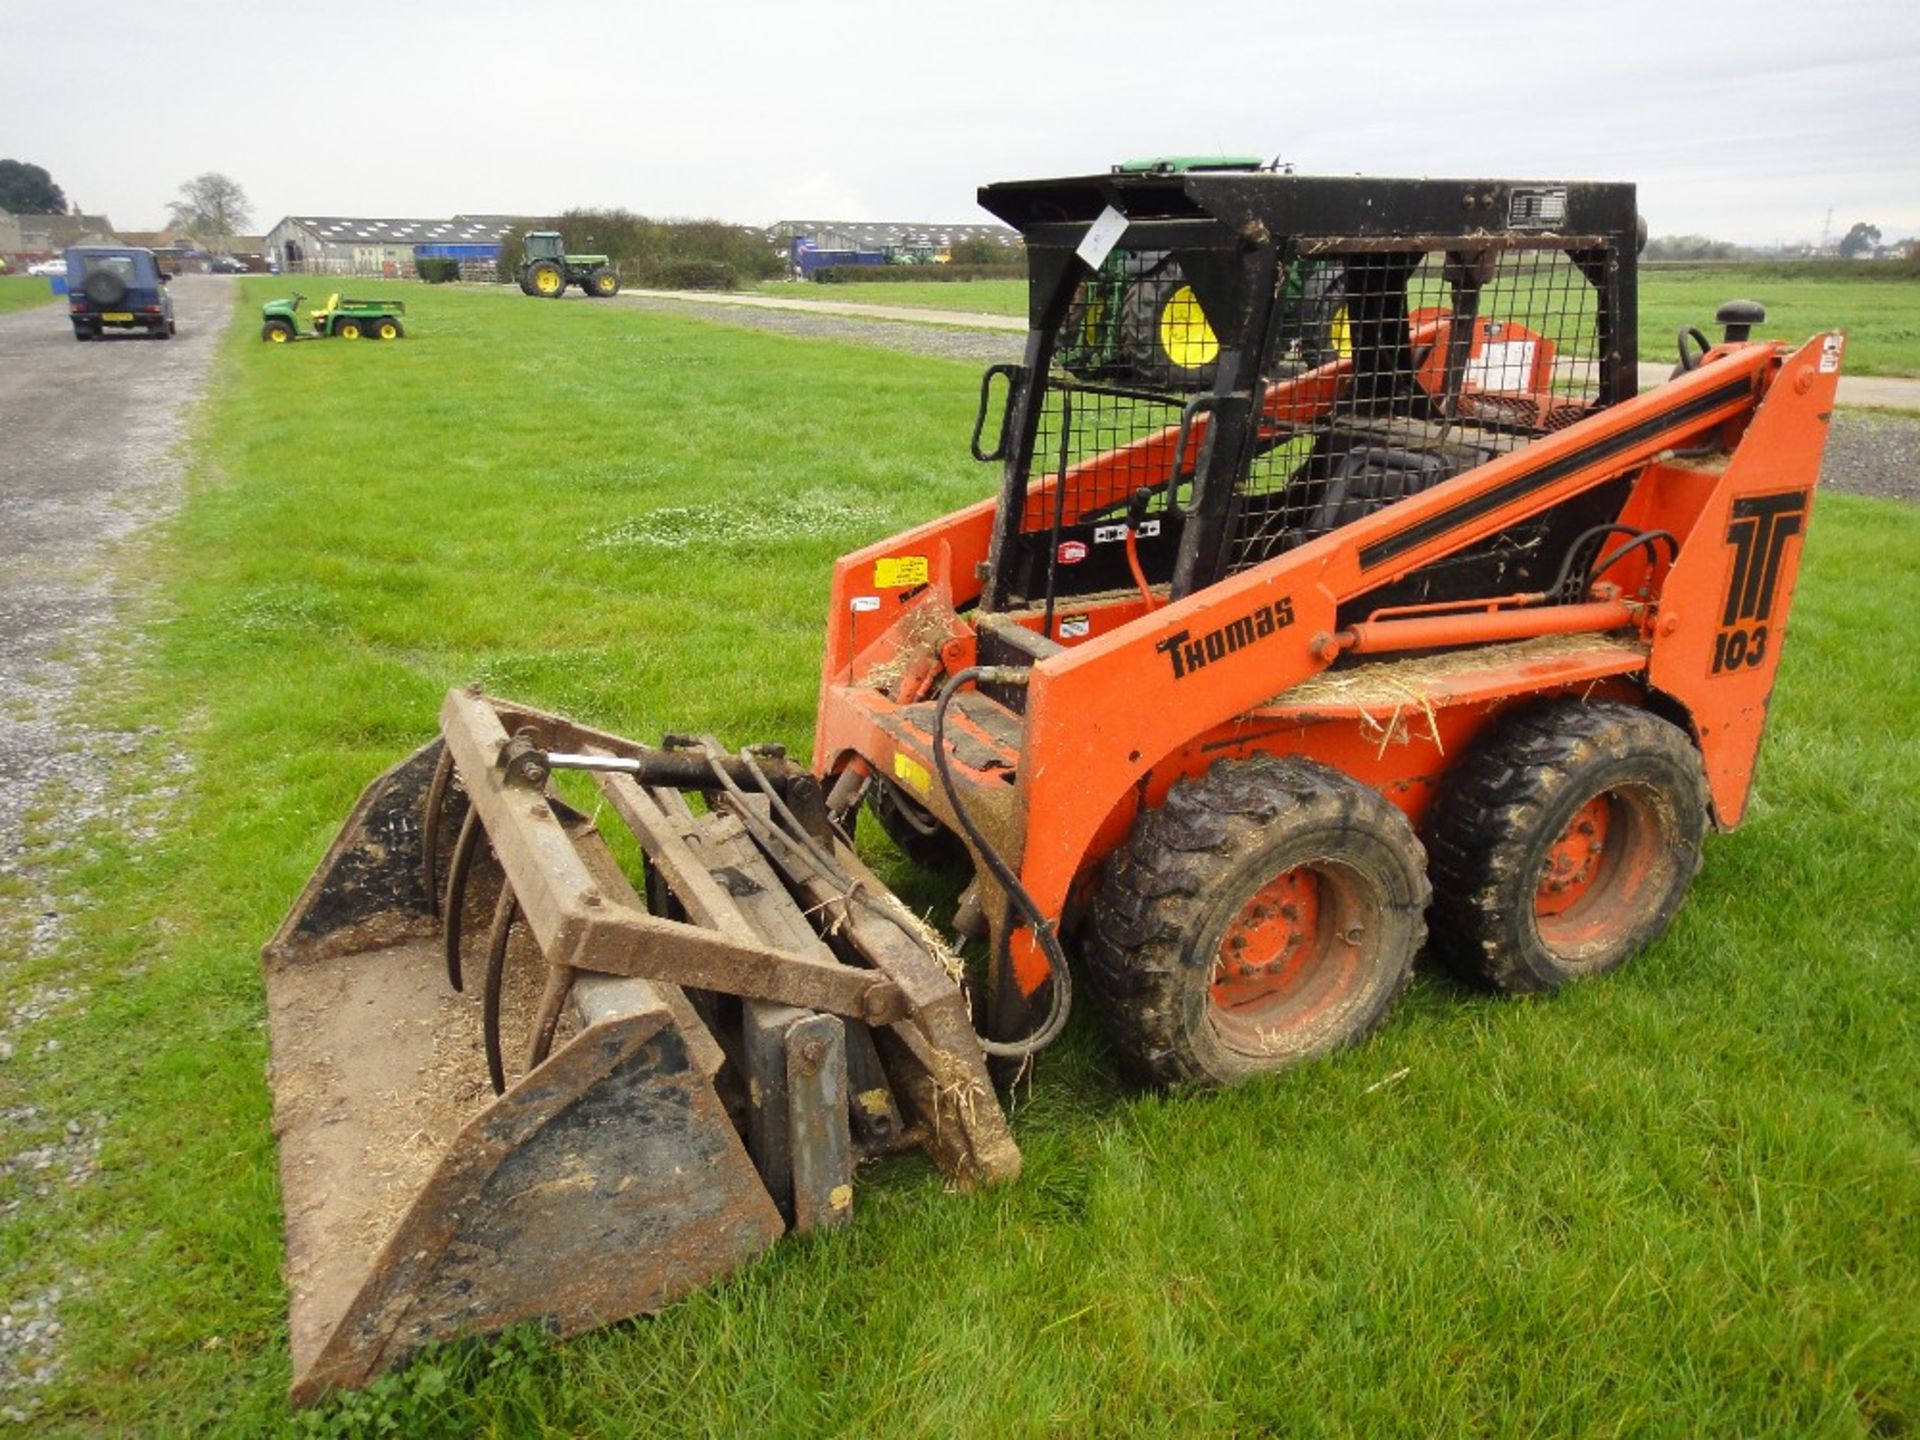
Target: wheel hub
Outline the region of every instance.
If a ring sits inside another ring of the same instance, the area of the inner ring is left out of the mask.
[[[1612,823],[1612,803],[1607,793],[1593,796],[1574,814],[1565,830],[1547,850],[1535,896],[1536,914],[1543,916],[1558,916],[1578,902],[1591,888],[1601,868]]]
[[[1321,950],[1321,877],[1313,870],[1299,866],[1275,878],[1253,896],[1231,922],[1221,940],[1212,991],[1214,1006],[1226,1009],[1239,1009],[1285,995],[1297,984]]]

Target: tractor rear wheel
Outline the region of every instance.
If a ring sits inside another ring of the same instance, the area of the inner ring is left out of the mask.
[[[604,298],[616,295],[619,290],[619,278],[610,266],[596,266],[590,271],[586,281],[585,289],[590,296],[597,298]]]
[[[1384,1020],[1411,974],[1429,895],[1422,849],[1405,817],[1373,789],[1314,761],[1263,756],[1217,763],[1205,776],[1177,781],[1161,806],[1142,812],[1127,843],[1112,856],[1091,913],[1088,976],[1096,1012],[1125,1065],[1138,1076],[1159,1086],[1226,1085],[1291,1066],[1361,1039]]]
[[[564,269],[557,263],[546,259],[535,263],[528,271],[528,284],[531,293],[540,298],[562,298],[568,283]]]
[[[1614,969],[1665,933],[1699,867],[1708,818],[1707,791],[1699,753],[1681,729],[1637,707],[1609,702],[1564,701],[1513,715],[1451,775],[1436,809],[1431,839],[1436,895],[1432,924],[1435,950],[1457,970],[1507,993],[1538,993]]]
[[[1201,389],[1212,385],[1221,346],[1191,286],[1175,272],[1144,279],[1129,290],[1124,301],[1123,331],[1134,368],[1146,383],[1180,389]]]

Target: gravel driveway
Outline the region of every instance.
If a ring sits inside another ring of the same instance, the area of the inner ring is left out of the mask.
[[[627,294],[621,298],[636,306],[712,323],[846,343],[864,344],[981,365],[1018,362],[1025,337],[1018,333],[969,329],[956,325],[872,320],[735,306],[720,311],[712,304]],[[1920,418],[1855,408],[1835,414],[1822,475],[1823,486],[1835,491],[1920,503]],[[940,312],[925,311],[930,319]]]
[[[237,287],[224,277],[181,276],[171,284],[179,334],[167,342],[124,331],[77,344],[61,304],[0,316],[0,613],[0,855],[0,876],[20,871],[25,860],[20,821],[47,785],[64,780],[95,800],[104,793],[103,772],[130,739],[73,730],[65,716],[80,678],[112,639],[125,592],[106,561],[114,544],[176,503],[186,456],[181,445],[184,417],[203,386],[211,357],[231,313]]]

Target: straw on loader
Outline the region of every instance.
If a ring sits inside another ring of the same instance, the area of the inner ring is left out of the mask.
[[[1708,829],[1737,826],[1751,787],[1844,345],[1833,333],[1796,348],[1750,339],[1758,307],[1725,306],[1720,344],[1686,331],[1673,380],[1637,394],[1636,219],[1631,186],[1476,180],[1383,181],[1216,172],[1105,175],[987,187],[981,203],[1023,232],[1032,280],[1024,361],[986,373],[973,451],[1001,468],[998,495],[843,557],[834,570],[812,764],[684,736],[650,747],[476,691],[448,695],[437,740],[373,783],[266,952],[298,1399],[362,1381],[425,1341],[540,1317],[564,1332],[655,1309],[755,1255],[785,1230],[843,1223],[861,1157],[918,1144],[961,1186],[1011,1179],[1020,1160],[991,1080],[1058,1037],[1071,1009],[1074,945],[1095,1013],[1125,1067],[1152,1085],[1232,1084],[1351,1044],[1385,1019],[1422,948],[1501,991],[1545,991],[1611,970],[1660,937],[1685,897]],[[1098,376],[1068,362],[1090,287],[1118,250],[1166,256],[1218,342],[1207,387]],[[971,1007],[954,956],[866,870],[847,839],[864,808],[919,862],[973,865],[955,928],[988,941],[985,997]],[[1339,345],[1299,346],[1301,275],[1341,295]],[[612,837],[568,799],[591,781]]]

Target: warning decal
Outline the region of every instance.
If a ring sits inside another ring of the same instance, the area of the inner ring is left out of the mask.
[[[929,568],[927,556],[901,556],[878,559],[874,564],[874,587],[886,590],[928,584]]]

